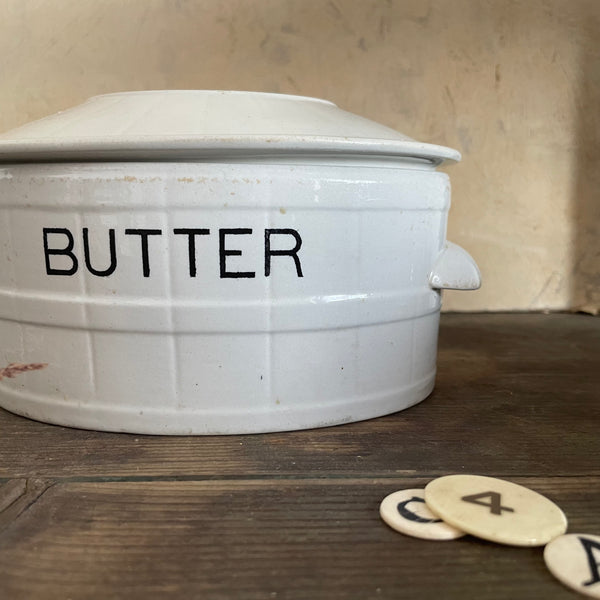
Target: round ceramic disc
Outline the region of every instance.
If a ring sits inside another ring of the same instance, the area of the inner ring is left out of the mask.
[[[600,598],[600,536],[584,534],[568,534],[556,538],[547,545],[544,550],[544,560],[550,572],[565,585],[585,595],[595,598]]]
[[[395,492],[385,497],[380,506],[380,516],[390,527],[404,534],[424,539],[435,540],[449,540],[463,537],[465,533],[447,524],[437,517],[430,511],[425,503],[423,489],[408,489]]]
[[[437,515],[449,524],[477,537],[504,544],[520,546],[540,546],[566,532],[567,522],[565,515],[557,505],[538,493],[517,484],[496,478],[472,475],[452,475],[439,478],[429,483],[425,489],[425,499],[429,508]]]

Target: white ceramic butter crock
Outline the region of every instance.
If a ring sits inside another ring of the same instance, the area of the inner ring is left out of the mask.
[[[38,420],[81,428],[155,434],[223,434],[302,429],[355,421],[399,411],[425,398],[433,390],[441,288],[476,289],[480,283],[478,268],[467,253],[444,239],[451,192],[448,177],[434,168],[444,160],[459,160],[457,151],[419,142],[318,99],[261,93],[202,91],[158,91],[100,95],[77,107],[0,135],[0,407]]]

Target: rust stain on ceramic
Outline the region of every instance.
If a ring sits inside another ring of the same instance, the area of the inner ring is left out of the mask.
[[[14,378],[15,376],[28,371],[41,370],[49,365],[46,363],[31,363],[27,364],[15,363],[11,363],[6,367],[0,369],[0,381],[6,378]]]

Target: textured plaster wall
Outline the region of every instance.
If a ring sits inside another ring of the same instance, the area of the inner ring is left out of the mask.
[[[449,222],[449,238],[469,249],[481,267],[485,284],[479,292],[445,294],[445,309],[465,310],[598,308],[600,300],[600,0],[53,0],[3,0],[0,4],[0,131],[76,104],[93,94],[132,89],[187,88],[260,90],[318,96],[422,140],[456,147],[464,154],[463,162],[448,169],[453,185],[453,205]]]

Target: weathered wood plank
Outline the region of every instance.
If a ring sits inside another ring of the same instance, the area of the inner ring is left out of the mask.
[[[597,425],[600,421],[600,368],[600,319],[579,315],[459,315],[445,314],[441,322],[437,388],[426,401],[406,411],[371,421],[318,430],[247,436],[171,438],[81,431],[33,422],[0,410],[0,478],[39,477],[84,477],[90,474],[107,477],[162,476],[166,477],[329,476],[352,476],[358,473],[392,477],[400,473],[431,475],[472,470],[507,475],[600,475],[600,438]]]
[[[378,507],[382,497],[397,489],[423,486],[429,480],[420,478],[360,480],[295,480],[174,482],[66,483],[54,485],[0,534],[0,597],[15,600],[43,597],[48,600],[70,598],[159,599],[169,594],[187,598],[327,598],[442,598],[446,599],[569,598],[573,596],[545,570],[541,548],[517,548],[495,545],[469,537],[451,542],[430,542],[406,537],[391,530],[379,520]],[[600,478],[556,478],[514,478],[521,483],[548,495],[561,506],[570,519],[570,531],[599,532]]]
[[[2,485],[0,485],[0,514],[4,511],[20,497],[25,493],[27,485],[27,479],[14,479],[8,481]]]
[[[32,479],[28,480],[10,480],[0,487],[0,532],[11,523],[23,512],[39,498],[52,484],[49,480],[41,479]]]

